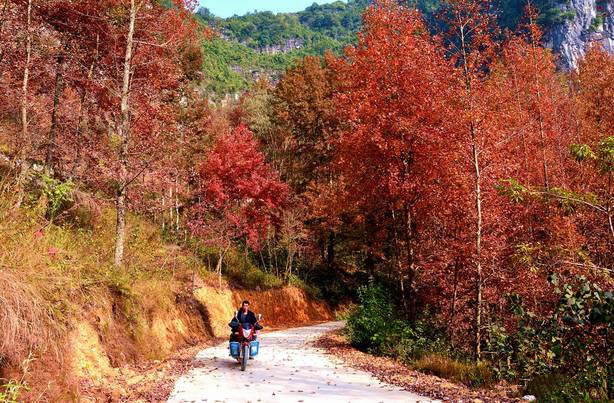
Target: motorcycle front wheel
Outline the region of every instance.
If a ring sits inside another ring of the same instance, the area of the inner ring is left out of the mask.
[[[245,345],[244,347],[243,345],[243,353],[241,363],[241,370],[244,372],[249,358],[250,353],[249,352],[249,345]]]

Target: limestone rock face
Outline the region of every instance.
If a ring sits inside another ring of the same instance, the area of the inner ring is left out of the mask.
[[[559,61],[561,66],[566,69],[572,69],[576,67],[578,62],[584,55],[589,46],[600,43],[607,51],[614,53],[614,0],[569,0],[565,2],[561,2],[559,6],[562,12],[570,12],[573,16],[553,25],[545,34],[545,44],[553,49],[560,57]]]

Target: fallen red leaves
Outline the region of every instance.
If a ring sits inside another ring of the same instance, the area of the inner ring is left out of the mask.
[[[492,389],[471,389],[463,385],[456,384],[444,379],[412,370],[406,366],[390,358],[373,356],[360,351],[352,347],[345,339],[341,333],[337,331],[325,335],[314,342],[315,346],[323,349],[328,353],[342,360],[345,364],[357,369],[363,370],[371,373],[381,381],[402,387],[409,391],[433,398],[454,402],[517,402],[521,399],[507,397],[507,393],[511,388],[507,385],[501,384]]]

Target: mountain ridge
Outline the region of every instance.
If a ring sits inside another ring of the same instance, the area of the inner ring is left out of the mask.
[[[265,75],[274,83],[283,71],[297,60],[308,55],[322,55],[328,50],[339,55],[346,46],[356,42],[356,34],[362,26],[362,12],[373,0],[350,0],[346,2],[339,1],[321,5],[315,3],[301,11],[290,13],[274,13],[270,11],[261,11],[225,18],[217,17],[206,8],[200,8],[195,15],[199,20],[219,33],[219,38],[205,45],[210,57],[205,66],[205,74],[209,78],[206,86],[209,91],[218,95],[237,93],[248,88],[251,82]],[[539,11],[539,20],[544,32],[544,43],[559,55],[559,65],[565,69],[575,68],[579,59],[583,57],[587,45],[600,42],[608,52],[614,52],[614,2],[606,0],[537,0],[532,3]],[[514,29],[521,18],[526,2],[521,0],[497,0],[498,22],[502,28]],[[416,0],[406,3],[421,10],[429,21],[437,13],[441,6],[440,0]]]

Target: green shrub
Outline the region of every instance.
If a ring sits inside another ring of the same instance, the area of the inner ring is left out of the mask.
[[[409,364],[425,355],[435,353],[444,356],[451,356],[451,349],[450,344],[444,332],[444,330],[437,326],[428,315],[418,319],[411,324],[411,326],[407,323],[397,321],[398,331],[400,337],[395,346],[395,356],[398,356],[404,363]]]
[[[408,364],[428,353],[438,353],[447,356],[451,350],[443,329],[437,326],[428,313],[412,322],[402,318],[385,288],[379,285],[370,284],[359,288],[358,293],[359,302],[355,310],[349,315],[346,330],[350,342],[356,347],[376,353],[400,358],[404,363]]]
[[[394,333],[395,325],[394,305],[389,297],[389,293],[382,287],[378,285],[371,284],[361,287],[358,291],[359,304],[356,310],[349,318],[347,322],[346,330],[348,338],[351,344],[361,349],[377,353],[383,353],[383,347],[387,344]]]
[[[72,202],[71,194],[73,189],[73,185],[70,181],[62,182],[47,175],[47,174],[41,175],[42,187],[42,194],[48,199],[47,208],[47,216],[50,220],[54,218]]]
[[[346,331],[350,343],[359,348],[373,353],[394,357],[413,368],[474,387],[491,385],[493,378],[491,371],[485,363],[475,363],[455,357],[450,344],[442,328],[438,326],[428,314],[412,322],[401,319],[386,289],[378,285],[371,284],[359,288],[358,293],[359,304],[349,317],[347,322]]]
[[[17,403],[19,398],[19,394],[24,390],[28,389],[26,385],[16,381],[12,380],[7,383],[0,385],[0,403]]]
[[[7,380],[0,378],[0,403],[17,403],[20,401],[19,396],[22,392],[28,392],[30,389],[25,379],[29,372],[30,365],[34,359],[33,359],[31,353],[21,364],[22,375],[20,379],[15,379]],[[2,364],[2,358],[0,355],[0,368]]]
[[[534,379],[532,383],[536,396],[542,395],[546,401],[599,401],[605,398],[614,399],[614,374],[612,368],[614,358],[610,347],[614,312],[614,299],[611,292],[605,292],[582,276],[570,283],[559,284],[557,277],[553,275],[550,280],[559,299],[551,315],[544,317],[527,310],[521,298],[516,295],[508,296],[508,308],[516,321],[515,332],[509,332],[501,325],[492,325],[488,331],[487,349],[494,353],[492,368],[495,374],[502,378],[526,377]],[[546,386],[540,389],[540,384]]]
[[[571,376],[558,373],[551,373],[535,377],[527,386],[527,393],[534,395],[541,401],[557,403],[576,402],[584,402],[591,403],[612,401],[608,397],[603,388],[586,388],[586,384],[585,380],[577,379]]]
[[[265,289],[278,288],[283,286],[283,281],[279,278],[273,274],[267,273],[255,267],[251,268],[240,277],[241,283],[248,288],[253,289]]]

